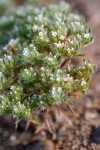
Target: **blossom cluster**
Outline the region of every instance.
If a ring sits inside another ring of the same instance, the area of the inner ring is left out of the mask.
[[[37,109],[43,110],[56,104],[57,105],[63,102],[68,102],[72,100],[78,92],[85,92],[88,86],[88,82],[91,74],[95,69],[95,65],[90,62],[91,61],[84,60],[84,65],[80,67],[70,64],[71,59],[79,56],[78,51],[84,47],[84,46],[92,41],[93,36],[89,28],[85,22],[84,17],[75,12],[69,4],[62,1],[59,5],[51,5],[47,7],[37,8],[31,5],[22,6],[14,10],[8,14],[0,17],[0,38],[3,40],[0,40],[0,54],[1,52],[0,61],[0,114],[11,114],[18,119],[26,118],[30,117],[31,113]]]

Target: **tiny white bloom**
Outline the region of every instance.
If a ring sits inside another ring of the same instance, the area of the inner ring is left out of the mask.
[[[12,47],[16,46],[17,42],[18,44],[19,39],[11,39],[8,44],[8,45]]]
[[[1,77],[3,75],[1,71],[0,74]]]
[[[32,43],[28,46],[32,48],[33,46],[34,48],[34,43],[33,45]]]
[[[12,90],[14,90],[15,86],[13,85],[9,88]]]
[[[5,45],[3,48],[3,50],[6,50],[8,46],[9,45]]]
[[[1,63],[3,61],[1,57],[0,59]]]
[[[12,94],[11,90],[10,93],[11,94]]]
[[[67,79],[68,78],[64,77],[64,81],[67,81]]]
[[[58,87],[58,92],[61,92],[62,89],[60,88],[62,87]]]
[[[53,43],[59,48],[63,46],[64,45],[60,42],[58,43]]]
[[[23,50],[23,54],[24,56],[28,56],[29,54],[29,49],[28,48],[24,48]]]
[[[5,57],[8,59],[9,60],[13,59],[12,58],[12,56],[9,55]]]
[[[26,71],[26,74],[29,75],[30,74],[29,71]]]
[[[55,97],[56,95],[56,88],[54,86],[51,91],[52,96]]]
[[[70,43],[73,44],[74,44],[74,40],[70,40]]]
[[[45,70],[44,67],[41,67],[41,70],[44,71]]]
[[[65,38],[65,36],[61,35],[60,38],[62,40],[66,39]]]
[[[86,66],[87,62],[87,61],[85,60],[84,62]]]
[[[57,73],[61,73],[62,72],[59,68],[57,71]]]
[[[44,27],[43,23],[41,27],[44,28]]]
[[[46,35],[46,33],[48,32],[44,31],[44,35]]]
[[[72,40],[68,39],[69,42]]]
[[[34,30],[38,30],[40,28],[36,25],[35,25],[31,28]]]
[[[80,22],[76,21],[75,24],[79,26],[80,24]]]
[[[41,111],[45,111],[46,109],[46,107],[42,107],[41,110]]]
[[[88,66],[90,67],[91,65],[89,62]]]
[[[86,82],[83,78],[81,84],[82,85],[86,85]]]
[[[79,34],[77,34],[77,36],[80,40],[81,39],[81,35]]]
[[[30,70],[33,71],[33,69],[34,68],[30,67]]]
[[[56,37],[57,36],[57,32],[51,31],[53,37]]]
[[[31,72],[27,69],[24,69],[25,72],[28,76],[30,73]]]
[[[50,80],[54,80],[54,79],[51,75]]]
[[[56,77],[58,78],[55,80],[60,81],[60,77]]]
[[[69,47],[67,50],[70,54],[71,50]]]
[[[48,58],[48,60],[52,62],[53,60],[53,58]]]
[[[87,32],[84,36],[85,38],[89,38],[90,34],[88,33]]]
[[[39,32],[39,36],[43,37],[44,33],[43,35],[43,32]]]
[[[73,77],[68,74],[67,75],[64,79],[64,81],[70,81],[70,83],[73,79]]]
[[[36,73],[33,74],[36,76]]]

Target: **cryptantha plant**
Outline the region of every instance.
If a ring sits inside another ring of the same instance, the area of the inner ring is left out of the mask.
[[[29,5],[18,7],[14,12],[14,10],[7,15],[0,17],[0,114],[10,114],[14,116],[18,120],[25,118],[29,118],[34,111],[38,109],[43,110],[47,108],[51,108],[55,105],[59,106],[58,105],[62,103],[69,104],[75,96],[76,97],[78,92],[86,93],[85,92],[88,86],[88,82],[91,74],[95,69],[95,65],[88,60],[83,60],[82,56],[77,52],[81,49],[86,45],[92,41],[93,36],[90,30],[85,21],[84,17],[75,12],[68,3],[62,2],[58,5],[51,5],[47,7],[39,8]],[[76,58],[81,57],[85,65],[82,66],[76,66],[71,63],[70,62],[72,58]]]

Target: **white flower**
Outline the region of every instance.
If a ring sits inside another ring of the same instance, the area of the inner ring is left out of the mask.
[[[34,43],[33,45],[32,43],[28,46],[32,48],[33,46],[34,48]]]
[[[45,74],[41,73],[41,76],[44,77],[44,75]],[[41,79],[44,80],[44,78]]]
[[[60,77],[56,77],[58,78],[55,80],[60,81]]]
[[[62,70],[58,69],[57,72],[57,74],[62,73]]]
[[[89,62],[88,64],[89,68],[91,65]]]
[[[28,71],[26,71],[26,74],[29,75],[31,73]]]
[[[3,73],[1,71],[0,73],[0,77],[2,77]]]
[[[80,17],[78,14],[71,13],[69,16],[69,18],[74,18],[78,20]]]
[[[1,57],[0,60],[1,63],[3,61]]]
[[[54,59],[49,57],[48,60],[52,62],[53,60]]]
[[[67,50],[69,53],[74,50],[73,46],[72,48],[68,48]]]
[[[56,37],[57,36],[57,32],[51,31],[53,37]]]
[[[41,67],[41,70],[44,71],[45,70],[44,67]]]
[[[14,47],[15,47],[19,40],[20,39],[11,39],[8,44],[9,46]]]
[[[52,77],[51,75],[50,80],[54,80],[53,75]]]
[[[46,31],[43,31],[39,32],[39,35],[42,40],[44,38],[44,34],[45,36],[47,32]]]
[[[8,47],[8,45],[5,45],[3,48],[3,50],[6,50]]]
[[[34,76],[36,76],[36,73],[34,73]]]
[[[81,84],[82,85],[86,85],[86,82],[83,78]]]
[[[30,70],[33,71],[33,69],[34,68],[30,67]]]
[[[58,87],[58,92],[61,92],[62,89],[60,88],[62,87]]]
[[[45,36],[47,32],[45,30],[44,34]]]
[[[65,38],[65,36],[61,35],[60,38],[62,40],[66,39]]]
[[[46,107],[42,107],[41,110],[41,111],[45,111],[46,109]]]
[[[28,76],[30,73],[31,72],[27,69],[24,69],[25,72]]]
[[[90,68],[91,65],[92,64],[87,61],[84,61],[85,65],[89,66]]]
[[[73,79],[73,77],[68,74],[67,73],[67,77],[64,77],[64,81],[70,81],[70,83]]]
[[[84,35],[85,38],[89,38],[90,34],[88,33]]]
[[[64,44],[60,42],[58,43],[53,43],[59,48],[63,46],[63,45]]]
[[[51,91],[52,96],[55,97],[56,93],[56,87],[53,87]]]
[[[44,35],[43,32],[39,32],[39,36],[43,37],[42,36]]]
[[[51,93],[53,97],[54,97],[58,96],[59,92],[60,94],[62,90],[61,87],[56,88],[58,87],[52,87]]]
[[[77,34],[77,36],[80,40],[81,39],[81,35],[79,34]]]
[[[12,57],[11,55],[7,55],[6,57],[9,61],[10,59],[11,61]]]
[[[23,54],[24,56],[28,56],[29,54],[29,49],[28,48],[24,48],[23,50]]]
[[[40,28],[36,25],[35,24],[32,28],[34,32],[35,29],[35,31],[39,29]]]
[[[70,48],[68,48],[67,51],[70,52],[71,52]]]
[[[75,23],[75,24],[79,26],[80,24],[81,23],[77,21],[73,23]]]
[[[84,62],[86,66],[87,62],[87,61],[85,60]]]
[[[14,90],[15,86],[13,85],[9,88],[12,90]]]
[[[58,22],[56,23],[60,24],[58,23],[62,20],[60,19],[62,18],[58,17],[56,18]]]

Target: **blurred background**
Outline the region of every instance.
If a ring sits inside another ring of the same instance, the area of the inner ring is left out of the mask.
[[[100,0],[64,0],[67,2],[71,3],[75,9],[77,9],[81,14],[85,16],[86,20],[91,28],[92,31],[94,35],[94,40],[90,45],[86,46],[82,52],[86,55],[86,58],[91,60],[91,61],[97,65],[97,69],[95,73],[91,76],[91,78],[88,91],[87,90],[86,96],[80,96],[78,100],[73,102],[71,106],[75,112],[75,114],[74,114],[69,110],[62,110],[63,112],[59,117],[55,111],[49,113],[49,118],[51,127],[53,131],[51,134],[45,126],[44,119],[44,112],[37,112],[37,115],[41,118],[42,124],[42,126],[38,127],[38,132],[36,132],[37,126],[33,124],[30,124],[29,129],[25,131],[26,120],[22,120],[18,125],[17,131],[15,128],[15,120],[10,116],[0,116],[0,150],[100,150]],[[49,4],[53,3],[57,3],[62,0],[40,0],[40,2],[39,7],[48,5]],[[14,7],[16,6],[23,5],[24,2],[25,4],[25,0],[12,0],[12,3],[14,3]],[[4,10],[3,5],[1,5],[0,6],[0,15],[2,16],[6,10],[6,6]],[[35,3],[39,0],[30,0],[30,2],[34,2]],[[76,60],[76,63],[79,63],[79,60]],[[0,0],[0,4],[2,4],[2,0]],[[8,4],[7,7],[9,6]]]

